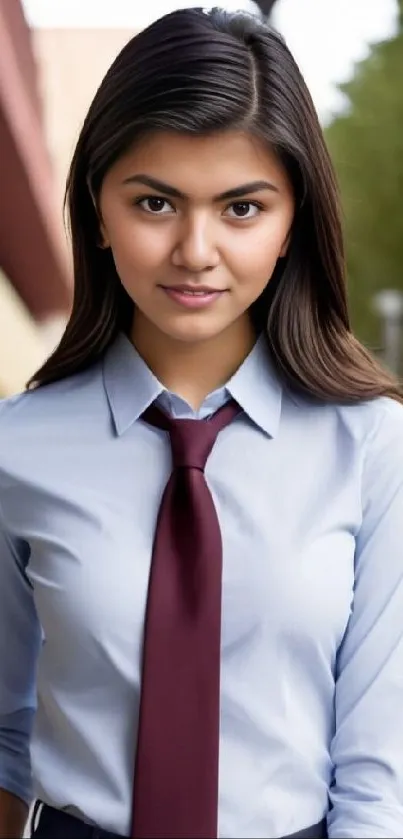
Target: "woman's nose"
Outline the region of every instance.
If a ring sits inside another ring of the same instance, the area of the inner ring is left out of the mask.
[[[186,268],[190,271],[196,272],[200,272],[211,269],[217,266],[219,262],[219,252],[216,239],[214,222],[203,215],[202,217],[194,217],[184,220],[178,231],[178,235],[173,254],[172,261],[176,266]]]

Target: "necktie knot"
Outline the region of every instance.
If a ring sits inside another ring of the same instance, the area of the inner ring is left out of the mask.
[[[147,409],[143,415],[143,419],[151,425],[164,429],[169,433],[171,445],[173,464],[174,468],[193,468],[203,471],[218,434],[222,428],[229,424],[240,410],[239,406],[232,400],[225,405],[209,419],[203,420],[174,419],[167,415],[154,405]]]
[[[207,460],[215,441],[216,434],[215,430],[208,422],[189,420],[173,420],[170,425],[169,431],[171,444],[173,463],[175,468],[185,467],[198,469],[204,471]]]

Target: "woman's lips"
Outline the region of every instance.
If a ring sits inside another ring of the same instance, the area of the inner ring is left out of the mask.
[[[175,287],[162,287],[165,292],[173,301],[186,308],[193,309],[198,309],[203,308],[209,305],[219,298],[224,292],[219,290],[209,289],[205,287],[195,288],[189,288],[177,286]]]

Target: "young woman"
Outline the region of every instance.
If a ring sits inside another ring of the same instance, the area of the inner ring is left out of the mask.
[[[347,311],[341,226],[333,172],[310,96],[281,37],[252,16],[194,9],[168,14],[128,43],[107,73],[88,112],[74,155],[67,188],[76,281],[73,311],[60,345],[21,395],[0,404],[0,838],[21,835],[31,797],[37,800],[31,826],[36,837],[359,837],[403,836],[403,414],[398,386],[352,335]]]

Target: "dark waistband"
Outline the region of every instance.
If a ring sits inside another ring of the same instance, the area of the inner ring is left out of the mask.
[[[35,823],[41,802],[37,802],[34,808],[31,822],[32,828],[31,836],[37,839],[125,839],[119,835],[88,824],[65,812],[44,804],[39,815],[39,822],[35,829]],[[307,827],[282,839],[326,839],[327,835],[326,818],[315,825]]]

